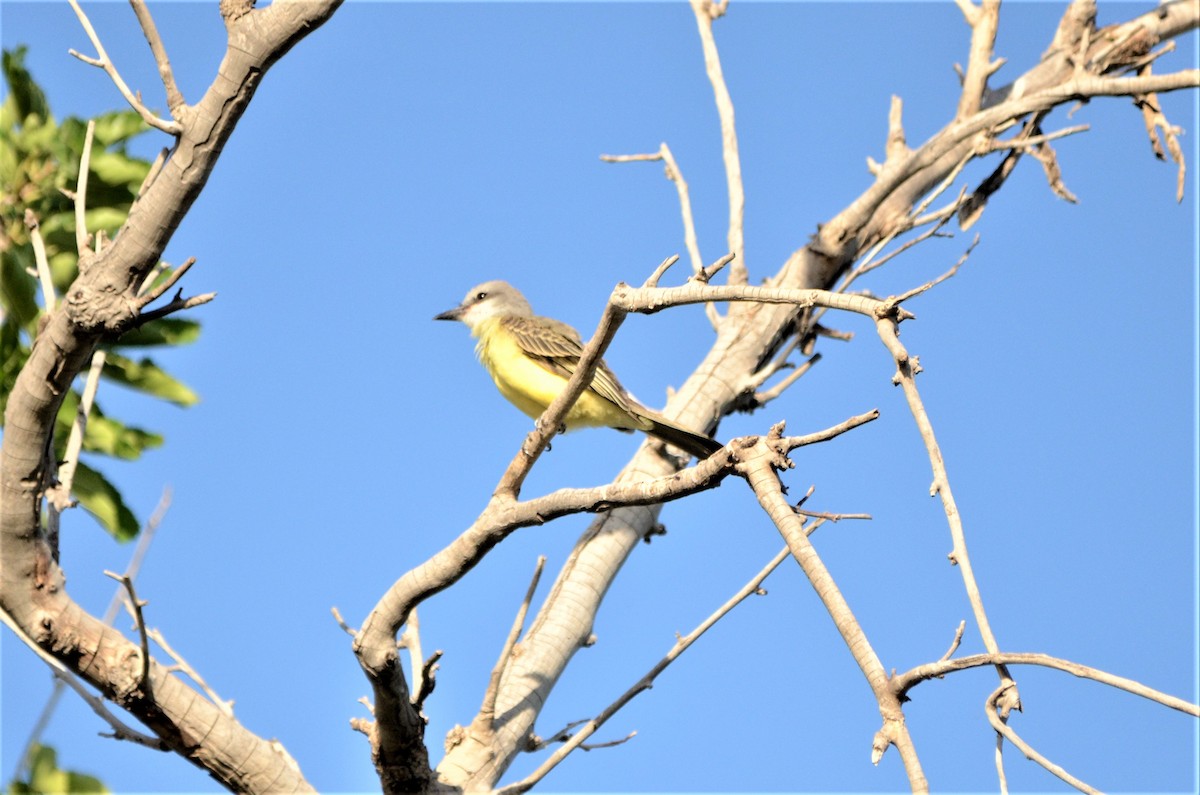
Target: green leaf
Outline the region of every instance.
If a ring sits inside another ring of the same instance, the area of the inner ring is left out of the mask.
[[[137,362],[115,353],[109,353],[103,371],[104,376],[129,387],[185,407],[193,405],[199,401],[198,395],[188,387],[168,374],[146,357]]]
[[[162,436],[139,428],[127,426],[119,421],[104,416],[100,411],[94,403],[88,419],[83,446],[86,451],[97,452],[125,460],[137,460],[144,450],[161,447],[164,440]]]
[[[87,792],[96,795],[106,795],[110,792],[97,777],[60,769],[57,764],[56,753],[54,747],[38,745],[34,753],[30,768],[30,777],[28,781],[14,781],[10,792],[25,795],[42,795],[52,793],[56,795],[82,795]]]
[[[32,266],[34,262],[31,250],[13,248],[0,254],[0,303],[5,313],[4,324],[15,323],[23,327],[32,323],[39,312],[35,296],[37,291],[36,280],[26,272],[27,265]]]
[[[199,322],[185,319],[168,317],[159,319],[125,333],[114,344],[119,347],[136,346],[182,345],[192,343],[199,337],[201,326]]]
[[[95,147],[89,162],[89,173],[112,186],[124,186],[133,193],[137,191],[149,170],[149,164],[144,161],[134,159],[115,152],[107,152]]]
[[[65,293],[78,274],[78,258],[73,250],[58,252],[48,258],[52,281],[59,296]]]
[[[128,215],[128,207],[113,207],[97,207],[93,209],[88,209],[85,213],[85,223],[89,232],[93,234],[99,229],[103,229],[111,234],[121,227]]]
[[[95,141],[104,146],[122,143],[139,134],[148,131],[149,127],[137,112],[130,110],[108,112],[96,118],[94,135]]]
[[[4,50],[2,57],[2,67],[11,100],[15,106],[17,119],[21,124],[32,114],[44,119],[50,119],[50,108],[43,92],[24,65],[24,60],[27,50],[26,46],[19,46],[14,50]]]
[[[65,395],[56,416],[54,435],[54,449],[56,460],[62,461],[65,456],[65,452],[72,426],[75,420],[80,397],[79,392],[72,387]]]
[[[72,493],[82,507],[89,513],[118,541],[125,542],[137,536],[140,528],[138,520],[124,502],[120,493],[102,474],[79,461],[75,472]]]

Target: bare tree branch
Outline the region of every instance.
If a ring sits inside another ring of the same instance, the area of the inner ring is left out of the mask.
[[[688,185],[667,144],[663,141],[658,152],[650,154],[621,156],[601,155],[601,160],[605,162],[631,162],[662,161],[665,165],[665,176],[676,185],[679,199],[686,247],[691,261],[694,275],[701,273],[704,267],[699,248],[695,228]],[[706,314],[715,330],[720,322],[720,317],[713,305],[706,305]],[[647,282],[646,286],[656,286],[662,272],[657,272]]]
[[[978,7],[970,0],[955,0],[972,29],[969,61],[963,80],[963,87],[958,108],[958,119],[965,118],[979,111],[987,88],[987,80],[1001,65],[991,61],[999,19],[1000,0],[983,0]]]
[[[54,310],[57,300],[51,274],[49,268],[44,241],[41,235],[39,221],[31,209],[26,208],[24,215],[24,223],[30,234],[30,238],[34,253],[38,280],[42,291],[44,311],[48,313]]]
[[[519,636],[524,627],[525,619],[546,562],[546,557],[543,555],[538,557],[534,573],[497,661],[492,670],[482,704],[477,719],[487,721],[489,729],[495,714],[495,701],[501,678],[508,665]]]
[[[990,665],[1033,665],[1059,670],[1077,677],[1089,679],[1139,696],[1194,717],[1200,717],[1200,705],[1158,691],[1133,680],[1111,674],[1089,666],[1039,653],[1004,652],[997,654],[981,654],[952,659],[945,656],[936,662],[919,666],[892,677],[892,688],[898,695],[905,699],[909,691],[922,682],[941,677],[952,672]]]
[[[105,71],[128,103],[150,126],[170,135],[177,136],[182,132],[182,127],[178,122],[165,120],[152,113],[131,90],[121,77],[104,48],[90,21],[76,0],[68,0],[81,24],[97,52],[97,58],[91,58],[71,49],[70,54],[82,61]]]
[[[1069,5],[1053,42],[1043,59],[1008,84],[983,91],[978,111],[951,122],[920,145],[905,143],[910,150],[880,170],[873,185],[821,226],[814,240],[796,250],[762,288],[746,286],[747,292],[722,292],[726,287],[689,283],[669,294],[620,287],[614,299],[625,311],[655,311],[675,304],[725,300],[758,301],[755,310],[726,315],[712,347],[693,375],[668,401],[667,417],[686,417],[688,426],[708,428],[739,404],[747,377],[767,367],[795,337],[814,333],[805,309],[828,306],[870,315],[888,308],[861,295],[829,299],[811,290],[829,290],[862,254],[884,240],[912,229],[916,221],[935,224],[957,211],[962,199],[927,216],[913,210],[941,185],[948,185],[1003,130],[1037,112],[1092,97],[1193,86],[1200,75],[1188,70],[1154,83],[1113,76],[1129,69],[1160,41],[1197,27],[1200,11],[1193,3],[1172,2],[1092,36],[1094,9],[1087,0],[1077,0]],[[524,745],[542,707],[575,653],[585,642],[601,601],[626,559],[658,522],[656,506],[634,506],[606,512],[580,537],[522,642],[523,654],[503,680],[496,704],[510,719],[485,747],[464,741],[450,748],[438,768],[443,783],[477,789],[491,788]],[[619,483],[669,475],[678,470],[646,446],[621,474]],[[421,566],[411,572],[411,583],[421,582],[431,571]],[[475,542],[487,537],[472,527]],[[894,306],[896,322],[907,315]],[[723,5],[711,5],[710,13],[723,12]],[[1081,61],[1088,69],[1075,71]]]
[[[9,614],[6,610],[0,609],[0,620],[8,626],[20,640],[50,667],[58,681],[63,683],[76,692],[101,719],[113,728],[113,738],[121,740],[127,740],[146,747],[162,751],[170,750],[169,746],[162,741],[131,728],[125,724],[109,711],[103,698],[98,697],[89,691],[76,674],[39,646]]]
[[[175,81],[172,68],[152,16],[144,0],[129,0],[153,54],[166,94],[167,104],[173,116],[181,109],[185,104],[184,99]]]
[[[707,73],[714,92],[722,134],[722,147],[726,173],[729,208],[728,249],[736,256],[729,277],[729,284],[746,284],[748,277],[744,246],[744,213],[745,201],[734,115],[734,107],[724,77],[712,29],[714,19],[725,12],[725,6],[709,0],[690,0],[696,20],[701,40]]]
[[[220,74],[182,122],[166,122],[151,115],[124,85],[77,2],[71,3],[100,57],[86,60],[105,69],[129,102],[150,122],[177,138],[175,149],[134,203],[127,221],[109,245],[102,245],[99,234],[94,257],[83,257],[78,277],[39,330],[38,341],[9,392],[8,418],[0,447],[0,557],[5,575],[0,582],[0,607],[42,649],[144,723],[168,747],[205,769],[229,789],[251,793],[311,790],[291,758],[216,709],[151,659],[143,671],[130,671],[127,661],[142,650],[72,602],[45,531],[40,525],[41,502],[52,464],[45,459],[58,411],[77,374],[91,361],[98,342],[122,329],[137,312],[137,289],[160,259],[165,246],[202,189],[228,139],[270,66],[332,14],[341,0],[283,1],[246,13],[228,25],[229,45]]]
[[[615,714],[635,697],[651,687],[659,675],[710,628],[750,595],[759,592],[762,582],[781,564],[789,552],[786,548],[775,555],[767,565],[726,602],[687,635],[678,638],[675,644],[651,670],[597,716],[586,723],[580,731],[572,736],[531,774],[520,781],[497,790],[496,795],[519,795],[530,790],[574,750],[579,747]],[[812,533],[820,523],[813,523],[806,532]],[[595,746],[611,745],[619,743],[607,743]],[[633,732],[624,739],[632,737]]]
[[[892,355],[898,369],[894,379],[902,388],[927,451],[934,477],[929,493],[941,499],[953,541],[952,564],[958,565],[976,622],[985,646],[991,654],[998,654],[1000,650],[983,605],[982,596],[969,558],[961,514],[952,493],[945,463],[930,420],[916,386],[915,375],[920,367],[899,341],[896,320],[881,316],[876,322],[877,331],[882,342]],[[1020,709],[1019,695],[1012,679],[1003,663],[996,666],[1004,688],[1003,716],[1007,716],[1011,709]]]
[[[744,451],[739,469],[764,510],[784,538],[792,556],[800,566],[828,612],[856,662],[862,671],[877,702],[883,722],[874,747],[873,761],[877,764],[887,745],[895,745],[901,757],[913,792],[928,792],[928,784],[908,731],[899,699],[889,686],[887,673],[841,592],[804,531],[803,522],[785,499],[776,471],[790,468],[793,464],[777,446],[778,434],[774,429],[772,434],[757,441],[755,448]]]
[[[1007,739],[1020,749],[1025,756],[1034,761],[1059,778],[1073,787],[1089,795],[1101,795],[1100,792],[1070,774],[1063,768],[1051,762],[1019,737],[1013,729],[1008,726],[1002,715],[1005,703],[1012,700],[1004,691],[1014,686],[1010,683],[1000,685],[987,699],[985,710],[989,721],[998,734]]]
[[[208,698],[222,713],[231,718],[234,714],[233,707],[235,703],[233,699],[226,700],[221,698],[200,673],[180,654],[167,642],[161,631],[151,628],[145,631],[145,635],[162,649],[164,653],[174,661],[172,665],[167,667],[166,671],[182,673],[194,682]]]

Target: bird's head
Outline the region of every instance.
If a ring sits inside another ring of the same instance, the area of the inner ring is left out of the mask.
[[[529,303],[519,291],[506,282],[494,279],[471,288],[458,306],[434,316],[434,320],[459,320],[473,330],[481,323],[490,318],[508,316],[527,317],[533,314]]]

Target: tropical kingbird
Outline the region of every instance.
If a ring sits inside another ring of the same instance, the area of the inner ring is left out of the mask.
[[[536,420],[560,393],[577,367],[584,346],[577,331],[563,322],[535,315],[525,297],[507,282],[495,280],[472,287],[459,306],[435,316],[434,320],[457,320],[466,324],[477,341],[476,354],[505,398],[523,412]],[[682,427],[640,404],[619,382],[603,360],[596,366],[592,380],[562,421],[566,429],[607,426],[624,431],[639,430],[664,441],[702,460],[723,447],[719,442]]]

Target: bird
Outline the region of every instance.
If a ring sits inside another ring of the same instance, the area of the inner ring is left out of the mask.
[[[477,340],[476,355],[491,376],[501,394],[526,415],[537,419],[561,392],[576,369],[584,347],[580,336],[572,326],[554,319],[535,315],[523,293],[503,280],[490,280],[471,288],[458,306],[434,316],[434,320],[461,321]],[[604,361],[598,362],[590,384],[567,413],[562,423],[567,431],[583,427],[610,427],[624,432],[641,431],[703,460],[724,447],[720,442],[675,423],[641,404],[623,387]]]

